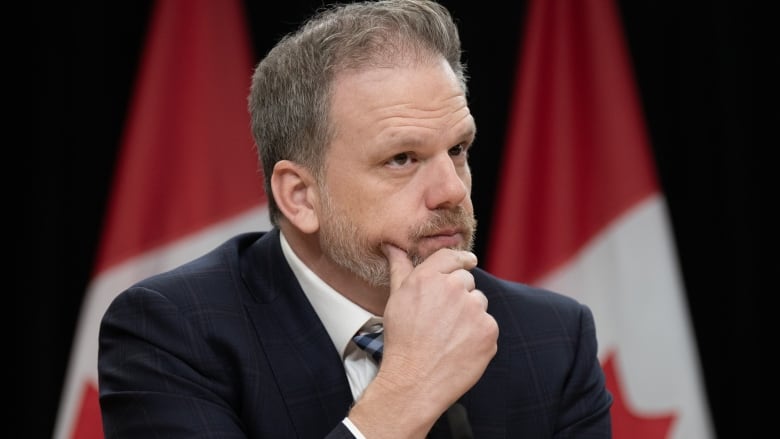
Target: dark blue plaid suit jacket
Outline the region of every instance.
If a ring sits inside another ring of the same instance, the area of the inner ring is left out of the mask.
[[[278,229],[267,233],[250,233],[235,237],[209,253],[181,267],[138,283],[120,294],[110,306],[101,323],[98,368],[101,407],[106,438],[205,437],[232,438],[301,438],[352,437],[341,423],[353,401],[341,359],[282,255]],[[476,438],[610,438],[610,398],[598,360],[594,322],[588,308],[565,296],[498,279],[477,268],[473,270],[477,286],[489,298],[489,311],[499,323],[498,352],[477,384],[461,398]],[[429,437],[451,438],[447,423],[439,419]]]

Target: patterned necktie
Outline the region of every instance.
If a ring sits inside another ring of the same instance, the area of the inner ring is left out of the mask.
[[[353,341],[362,349],[371,355],[371,356],[378,365],[381,361],[383,352],[383,327],[381,323],[379,323],[366,328],[361,329],[353,338]]]

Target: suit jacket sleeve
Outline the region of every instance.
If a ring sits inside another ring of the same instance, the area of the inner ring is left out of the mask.
[[[159,292],[143,287],[133,287],[118,296],[105,314],[101,324],[99,350],[99,376],[100,402],[105,438],[138,438],[142,437],[193,438],[206,437],[247,438],[235,393],[241,391],[236,384],[235,373],[214,358],[231,358],[214,351],[218,343],[207,339],[200,327],[193,320],[186,318],[179,308]],[[340,423],[325,437],[332,438],[353,438],[347,427]],[[253,416],[274,416],[271,409]],[[263,437],[274,437],[275,432],[270,431]]]

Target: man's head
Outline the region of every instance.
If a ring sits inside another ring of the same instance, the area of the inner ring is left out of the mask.
[[[265,190],[268,195],[272,222],[277,225],[280,215],[272,191],[270,180],[275,163],[281,160],[290,160],[307,167],[319,178],[322,174],[325,154],[333,133],[329,115],[332,83],[339,72],[392,65],[401,62],[412,62],[420,58],[443,57],[457,75],[465,94],[466,86],[464,67],[461,62],[461,49],[458,31],[448,11],[437,3],[421,0],[384,0],[331,6],[314,16],[297,31],[283,38],[257,66],[252,79],[249,107],[253,134],[264,175]]]
[[[342,5],[322,11],[297,32],[284,38],[258,66],[254,74],[250,99],[253,130],[265,174],[266,189],[269,194],[272,219],[278,226],[283,217],[304,235],[318,235],[318,250],[335,266],[345,269],[373,286],[382,286],[388,283],[387,261],[380,247],[387,243],[403,249],[416,264],[441,247],[471,249],[475,224],[470,196],[471,178],[466,156],[475,134],[475,126],[466,102],[466,86],[457,30],[448,12],[437,3],[415,0],[388,0]]]

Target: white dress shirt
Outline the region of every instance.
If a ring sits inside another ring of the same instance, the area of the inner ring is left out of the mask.
[[[307,297],[328,333],[335,347],[342,358],[353,398],[357,400],[365,388],[376,375],[378,367],[366,352],[361,349],[352,341],[352,337],[364,326],[382,322],[382,317],[376,316],[346,298],[323,281],[299,259],[286,240],[283,233],[279,233],[283,254]],[[347,417],[343,422],[358,439],[365,438]]]

